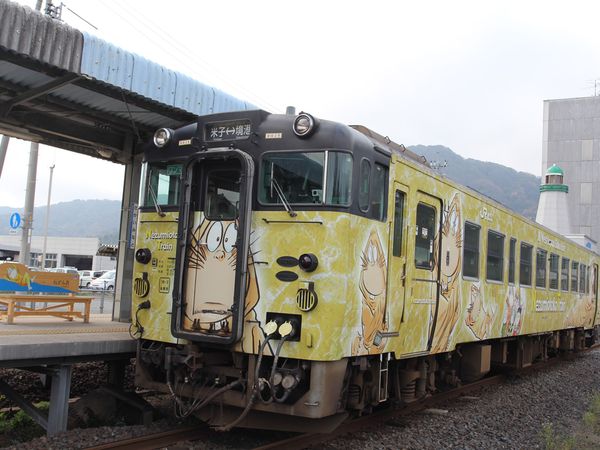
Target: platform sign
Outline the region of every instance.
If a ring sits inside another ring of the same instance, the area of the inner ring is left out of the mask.
[[[11,228],[11,229],[15,230],[20,226],[21,222],[21,217],[19,213],[15,212],[10,216],[9,220],[9,224]]]

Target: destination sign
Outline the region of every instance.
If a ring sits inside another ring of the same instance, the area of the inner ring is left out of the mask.
[[[243,120],[221,122],[206,124],[205,127],[205,141],[211,142],[212,141],[224,141],[245,139],[249,138],[252,132],[252,129],[250,120],[245,119]]]

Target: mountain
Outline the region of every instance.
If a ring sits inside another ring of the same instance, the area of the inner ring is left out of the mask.
[[[429,162],[446,163],[445,167],[438,168],[439,172],[458,183],[471,188],[499,202],[510,209],[533,220],[536,215],[539,196],[539,187],[541,183],[541,178],[525,172],[518,172],[513,169],[499,164],[472,159],[466,159],[455,153],[450,149],[441,145],[431,146],[416,145],[408,148],[416,153],[424,156]]]
[[[118,240],[118,234],[121,209],[121,202],[114,200],[75,200],[51,205],[48,228],[48,236],[87,237],[98,237],[103,244],[116,244]],[[33,235],[42,236],[44,232],[47,208],[43,206],[34,208],[34,216]],[[9,222],[10,215],[15,212],[22,214],[22,210],[0,206],[0,235],[7,235],[10,229]]]

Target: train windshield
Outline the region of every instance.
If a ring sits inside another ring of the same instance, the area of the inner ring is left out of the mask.
[[[351,201],[352,171],[353,164],[351,154],[337,151],[323,151],[319,152],[301,152],[269,153],[264,155],[262,159],[259,189],[259,201],[263,204],[282,204],[286,202],[297,205],[308,204],[320,204],[346,206],[350,205]]]
[[[145,171],[146,180],[141,180],[144,186],[143,201],[143,206],[147,207],[162,206],[175,206],[179,204],[179,198],[181,183],[182,164],[164,163],[150,163]]]

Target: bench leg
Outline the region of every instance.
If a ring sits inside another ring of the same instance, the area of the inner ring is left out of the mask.
[[[84,323],[89,323],[91,307],[91,301],[87,302],[86,302],[84,306]]]
[[[9,324],[13,324],[14,322],[15,304],[14,302],[10,302],[8,303],[7,318],[7,323]]]

